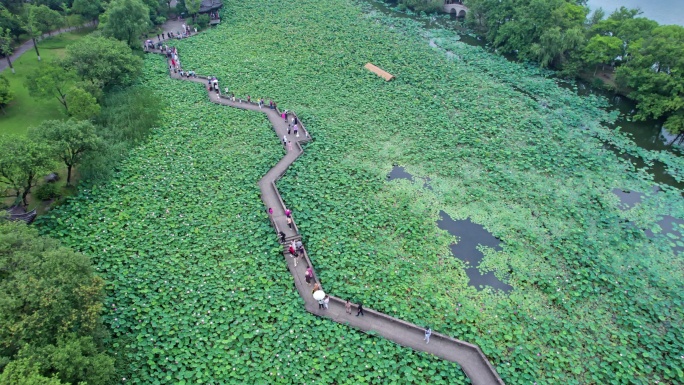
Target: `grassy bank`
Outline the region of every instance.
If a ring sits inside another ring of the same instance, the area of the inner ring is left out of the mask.
[[[39,42],[38,46],[42,60],[38,61],[35,50],[29,50],[13,63],[16,73],[12,74],[9,68],[2,72],[10,81],[10,86],[16,97],[6,108],[6,115],[0,114],[0,134],[19,135],[25,135],[30,127],[36,126],[46,120],[65,118],[64,109],[56,97],[52,99],[35,98],[29,95],[29,91],[25,84],[27,77],[42,66],[49,65],[50,61],[63,57],[67,46],[75,43],[82,37],[90,33],[93,29],[83,29],[78,31],[70,32],[54,36]]]

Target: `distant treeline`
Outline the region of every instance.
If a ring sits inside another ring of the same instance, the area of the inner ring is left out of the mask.
[[[591,11],[586,5],[586,0],[533,0],[524,2],[513,0],[463,0],[469,11],[466,18],[467,25],[482,34],[493,48],[502,53],[514,53],[522,60],[528,60],[560,71],[560,76],[594,78],[595,84],[626,94],[638,103],[637,119],[664,119],[666,128],[673,134],[684,134],[684,37],[684,27],[675,25],[660,25],[655,21],[639,16],[641,12],[637,9],[620,8],[607,16],[602,8]],[[414,10],[427,12],[439,10],[445,2],[429,0],[397,0],[400,5]]]

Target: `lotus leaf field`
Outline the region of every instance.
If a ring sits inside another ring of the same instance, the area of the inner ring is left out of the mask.
[[[601,99],[580,97],[556,84],[549,74],[460,43],[454,32],[425,30],[415,21],[391,18],[353,0],[295,0],[274,4],[256,0],[226,1],[221,26],[176,44],[185,68],[216,77],[236,95],[271,98],[282,108],[296,110],[314,139],[277,185],[292,210],[317,272],[328,292],[480,346],[507,384],[675,384],[684,382],[683,259],[672,247],[684,245],[678,235],[665,233],[657,222],[667,215],[684,219],[684,204],[679,190],[665,186],[657,193],[648,175],[606,147],[666,164],[674,176],[681,178],[681,158],[636,148],[627,137],[601,125],[614,119]],[[200,86],[169,80],[160,57],[146,58],[146,83],[167,99],[165,123],[121,165],[111,183],[90,189],[42,220],[42,231],[93,257],[107,284],[106,322],[112,330],[112,349],[128,361],[126,377],[136,383],[350,383],[468,383],[456,366],[306,314],[296,294],[261,203],[256,182],[283,155],[280,144],[263,116],[210,104]],[[502,251],[481,247],[484,257],[478,268],[513,286],[511,293],[469,286],[464,263],[451,255],[449,246],[459,240],[436,226],[441,209],[454,219],[472,219],[501,240]],[[395,163],[419,178],[430,178],[430,189],[410,180],[385,181]],[[641,203],[623,212],[614,188],[644,193]],[[397,77],[388,83],[362,68],[369,61]]]

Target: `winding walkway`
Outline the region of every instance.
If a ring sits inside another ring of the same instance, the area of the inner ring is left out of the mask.
[[[300,120],[300,132],[298,138],[293,134],[287,135],[288,122],[282,118],[279,110],[265,106],[261,108],[256,104],[238,100],[234,101],[218,93],[208,91],[206,77],[187,78],[170,71],[171,78],[202,83],[212,102],[231,107],[264,113],[271,123],[278,139],[282,142],[283,136],[292,142],[292,151],[285,146],[286,155],[258,181],[261,192],[261,198],[267,208],[273,208],[272,223],[277,233],[284,231],[287,241],[283,243],[285,260],[294,278],[296,288],[304,301],[306,310],[315,315],[365,331],[370,331],[403,346],[432,354],[443,359],[458,363],[474,385],[503,385],[504,383],[478,346],[461,341],[433,331],[429,345],[424,342],[424,328],[364,307],[364,316],[356,316],[357,305],[352,306],[352,315],[345,312],[345,301],[339,298],[330,296],[329,310],[319,310],[317,301],[311,295],[312,286],[304,280],[307,264],[314,268],[306,252],[296,267],[287,250],[289,241],[301,239],[294,222],[292,230],[288,227],[285,212],[286,207],[275,185],[276,181],[285,173],[287,169],[303,152],[302,144],[311,139]],[[286,119],[291,120],[295,115],[290,112]],[[320,282],[314,271],[315,282]],[[162,53],[153,49],[152,53]]]

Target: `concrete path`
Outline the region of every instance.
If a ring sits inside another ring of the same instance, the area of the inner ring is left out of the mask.
[[[30,39],[19,46],[15,48],[14,53],[10,57],[11,62],[13,63],[23,54],[27,51],[33,49],[34,45],[33,40]],[[94,22],[90,22],[83,25],[64,28],[44,34],[40,37],[35,39],[39,41],[49,37],[55,36],[63,33],[68,32],[89,26],[94,25]],[[6,58],[3,57],[0,61],[0,73],[10,66],[9,65]]]
[[[313,283],[307,284],[305,278],[306,266],[314,267],[306,252],[295,261],[287,251],[289,241],[301,239],[293,219],[292,228],[288,227],[285,211],[286,207],[275,185],[276,181],[284,174],[287,169],[303,152],[302,144],[310,140],[310,136],[300,121],[299,136],[287,134],[288,122],[281,117],[281,112],[277,109],[269,109],[267,99],[266,104],[262,109],[255,103],[231,99],[224,95],[208,90],[206,77],[188,78],[170,71],[171,78],[202,83],[212,102],[232,107],[264,113],[268,118],[280,143],[283,144],[283,137],[292,142],[292,147],[284,146],[285,155],[258,183],[261,190],[261,196],[266,208],[272,208],[274,212],[271,221],[277,232],[282,231],[286,234],[286,240],[283,244],[285,259],[294,278],[296,289],[305,302],[306,310],[315,315],[365,331],[371,331],[398,344],[432,354],[443,359],[458,363],[474,385],[500,385],[504,384],[479,347],[436,332],[432,333],[429,344],[424,341],[424,328],[364,307],[364,315],[356,316],[358,307],[354,303],[351,314],[346,313],[344,300],[331,296],[328,309],[320,309],[317,301],[312,298]],[[290,122],[295,115],[291,112],[286,117]],[[314,273],[314,281],[322,285]],[[296,218],[296,212],[291,216]]]

